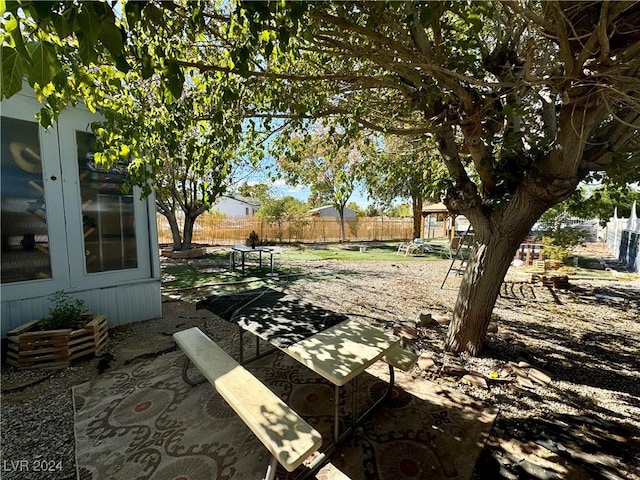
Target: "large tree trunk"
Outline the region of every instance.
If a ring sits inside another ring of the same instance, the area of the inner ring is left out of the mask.
[[[173,251],[177,251],[181,250],[182,246],[182,239],[181,235],[175,214],[175,212],[169,210],[165,210],[161,213],[167,220],[169,224],[172,235],[173,244],[172,249]]]
[[[474,228],[474,241],[457,298],[445,343],[445,350],[455,353],[463,351],[475,356],[481,353],[492,312],[505,276],[520,244],[547,206],[539,201],[542,192],[536,182],[525,182],[521,189],[513,196],[509,205],[485,217],[478,211],[471,213],[469,218]]]
[[[475,356],[482,351],[487,330],[491,316],[502,282],[521,240],[504,235],[495,234],[486,239],[476,238],[469,257],[467,266],[457,298],[451,323],[449,327],[445,345],[447,351],[458,353],[464,351]]]
[[[413,226],[413,238],[422,238],[422,225],[423,221],[422,212],[423,202],[422,197],[418,197],[414,196],[412,199]]]
[[[156,195],[156,208],[159,213],[165,217],[170,227],[172,235],[172,251],[180,251],[182,247],[182,236],[178,224],[176,216],[175,201],[172,197],[164,197],[161,190],[157,190]]]
[[[470,181],[460,159],[453,130],[449,128],[443,128],[437,132],[438,147],[454,182],[446,193],[445,203],[451,212],[464,214],[473,226],[475,234],[474,246],[463,278],[445,343],[445,350],[452,352],[466,352],[475,356],[481,353],[490,319],[501,285],[518,246],[540,215],[550,207],[567,198],[573,192],[585,173],[580,167],[586,140],[607,112],[601,107],[591,109],[575,104],[563,109],[559,117],[556,145],[547,156],[535,162],[535,167],[525,173],[517,188],[503,205],[491,205],[486,196],[495,187],[494,183],[483,181],[484,201],[478,194],[476,184]],[[471,149],[475,161],[482,163],[482,159]],[[491,171],[479,171],[480,175],[490,176]],[[575,129],[576,119],[580,119],[580,129]]]
[[[188,250],[192,247],[193,231],[195,222],[197,218],[191,215],[185,215],[183,233],[182,250]]]

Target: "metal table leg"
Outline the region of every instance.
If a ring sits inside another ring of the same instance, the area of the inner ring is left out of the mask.
[[[335,385],[334,394],[334,440],[333,440],[336,445],[339,441],[340,434],[339,433],[339,391],[340,387]]]
[[[272,456],[272,458],[265,474],[264,480],[274,480],[278,463],[276,458]]]
[[[331,456],[336,449],[339,443],[343,441],[352,434],[355,428],[359,425],[387,400],[390,396],[394,387],[395,375],[393,366],[389,364],[389,382],[385,393],[370,407],[360,416],[357,415],[357,376],[354,380],[354,387],[352,400],[353,408],[353,418],[355,419],[349,427],[341,434],[339,430],[339,391],[340,387],[335,386],[334,413],[334,429],[333,440],[318,455],[308,467],[300,475],[295,477],[297,480],[311,478]]]
[[[273,252],[269,252],[270,256],[270,273],[267,273],[266,276],[269,277],[276,277],[279,275],[276,273],[274,273],[274,256]]]
[[[188,370],[189,366],[191,363],[189,358],[185,356],[185,359],[182,370],[182,377],[183,379],[188,385],[195,386],[205,382],[206,378],[203,376],[197,380],[193,380],[188,377]]]

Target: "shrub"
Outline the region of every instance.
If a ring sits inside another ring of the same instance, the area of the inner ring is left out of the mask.
[[[80,326],[79,324],[84,321],[87,312],[83,309],[84,305],[84,301],[79,299],[72,298],[63,291],[57,291],[48,297],[54,305],[49,310],[49,316],[39,320],[38,325],[41,330],[50,330],[72,328]]]
[[[568,227],[557,225],[544,231],[540,241],[544,246],[544,250],[545,258],[562,261],[566,258],[572,256],[572,248],[579,245],[583,245],[586,237],[584,230],[578,228]]]

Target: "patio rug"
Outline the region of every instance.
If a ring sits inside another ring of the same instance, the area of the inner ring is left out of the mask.
[[[312,335],[348,319],[346,315],[331,311],[310,303],[303,303],[294,296],[269,287],[263,287],[257,289],[222,295],[211,296],[196,303],[196,309],[207,309],[226,321],[239,324],[244,330],[251,332],[266,341],[280,348],[285,348]]]
[[[218,479],[262,479],[270,459],[269,453],[208,383],[190,387],[181,380],[182,354],[175,352],[104,374],[101,378],[73,387],[77,473],[80,480],[113,479],[201,480]],[[341,445],[315,477],[322,480],[352,479],[383,480],[421,479],[469,479],[478,456],[486,441],[496,414],[491,408],[456,392],[447,390],[425,380],[398,374],[394,395]],[[333,386],[282,353],[276,353],[252,362],[247,368],[320,431],[325,440],[332,437]],[[380,396],[387,383],[381,379],[389,369],[380,362],[359,378],[358,399],[361,405]],[[349,420],[350,391],[348,386],[341,389],[342,418]]]

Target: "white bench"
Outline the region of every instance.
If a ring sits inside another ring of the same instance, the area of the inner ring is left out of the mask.
[[[189,384],[196,384],[186,377],[186,367],[190,361],[215,388],[273,456],[264,478],[270,480],[274,479],[278,461],[287,471],[292,472],[310,456],[319,449],[322,443],[321,435],[267,387],[225,352],[199,329],[195,327],[174,334],[173,338],[188,358],[182,375]]]

